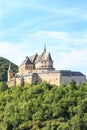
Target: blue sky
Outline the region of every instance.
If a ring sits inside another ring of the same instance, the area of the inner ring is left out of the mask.
[[[19,65],[21,64],[25,57],[36,53],[37,52],[40,54],[43,50],[45,42],[48,50],[46,51],[50,51],[54,62],[54,66],[57,70],[61,69],[76,70],[80,71],[87,75],[87,1],[85,0],[32,0],[0,0],[0,56],[2,56],[6,58]]]

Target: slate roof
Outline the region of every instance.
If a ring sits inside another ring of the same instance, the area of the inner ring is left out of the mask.
[[[50,53],[51,52],[46,52],[46,50],[40,55],[39,56],[36,52],[36,54],[29,57],[27,56],[24,61],[23,61],[21,65],[26,64],[31,64],[36,63],[40,61],[45,61],[43,60],[48,61],[52,61],[52,59]]]
[[[71,76],[72,74],[73,73],[69,70],[61,70],[59,71],[62,75],[63,76]]]
[[[72,71],[72,76],[86,76],[84,74],[80,72]]]
[[[63,70],[60,70],[60,72],[62,75],[63,76],[86,76],[82,73],[77,71]]]
[[[43,60],[52,61],[52,59],[50,53],[51,52],[43,52],[40,58],[40,61],[45,61]]]
[[[24,61],[23,61],[21,65],[26,64],[33,64],[31,60],[30,60],[28,56],[27,56]]]
[[[29,59],[33,62],[31,63],[35,63],[36,59],[37,61],[38,54],[36,52],[36,54],[29,57]]]
[[[64,76],[86,76],[80,72],[75,71],[63,70],[55,70],[57,71],[53,70],[51,71],[47,71],[37,72],[37,74],[44,74],[57,73],[61,73],[63,77]],[[33,73],[28,73],[26,74],[20,75],[16,75],[16,77],[20,78],[21,77],[25,77],[33,75]]]
[[[40,61],[45,61],[43,60],[48,61],[52,61],[52,59],[50,53],[51,52],[46,52],[46,50],[40,55],[39,56],[36,52],[36,54],[29,57],[29,59],[33,62],[31,63],[36,63]]]

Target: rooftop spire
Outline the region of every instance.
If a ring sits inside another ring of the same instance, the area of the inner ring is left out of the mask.
[[[44,46],[44,52],[46,52],[46,43]]]

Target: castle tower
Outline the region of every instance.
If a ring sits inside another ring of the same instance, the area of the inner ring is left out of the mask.
[[[19,67],[19,73],[22,74],[26,72],[31,72],[33,70],[34,66],[32,62],[28,56],[27,56],[20,66]]]
[[[54,70],[53,65],[53,60],[52,60],[50,52],[47,52],[46,49],[46,43],[44,46],[44,50],[42,54],[38,56],[37,60],[35,64],[35,68],[41,70],[45,71],[43,70],[47,71],[50,70]]]
[[[8,83],[13,77],[13,73],[12,68],[12,64],[10,62],[8,70]]]

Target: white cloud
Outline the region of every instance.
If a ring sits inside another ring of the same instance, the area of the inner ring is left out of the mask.
[[[53,59],[57,62],[54,62],[54,65],[56,68],[62,70],[60,69],[66,70],[64,69],[73,70],[80,71],[87,75],[87,70],[86,72],[87,68],[87,59],[86,54],[87,56],[87,50],[86,49],[84,50],[74,50],[70,52],[62,53],[58,53],[60,54],[56,53],[56,55],[53,56],[56,57]],[[57,59],[56,59],[57,56],[59,58]]]
[[[31,36],[38,37],[49,37],[47,38],[51,37],[55,39],[59,39],[62,40],[66,39],[66,38],[68,34],[69,33],[64,32],[50,31],[40,31],[35,34]]]
[[[78,68],[77,67],[79,68],[83,66],[85,66],[86,68],[87,64],[87,59],[86,54],[87,56],[87,50],[74,50],[70,52],[65,52],[58,54],[55,54],[58,56],[59,55],[60,59],[60,63],[59,61],[60,67],[67,67],[70,68],[68,67],[73,68],[71,67],[76,68],[74,67]]]
[[[43,30],[45,31],[39,31],[35,33],[30,35],[30,34],[25,37],[24,38],[25,42],[30,41],[34,43],[36,40],[36,43],[41,43],[39,42],[47,41],[45,42],[49,45],[48,46],[53,44],[53,46],[58,46],[59,49],[62,49],[60,48],[65,49],[65,48],[69,49],[67,48],[71,49],[69,48],[73,49],[73,46],[75,50],[76,49],[83,48],[87,46],[87,34],[83,33],[71,33],[63,32],[53,31],[49,31]],[[63,46],[64,48],[62,48]],[[79,48],[76,48],[77,47]]]
[[[87,64],[87,46],[85,46],[85,45],[87,38],[87,34],[84,34],[80,39],[79,35],[77,39],[76,36],[70,34],[65,32],[61,32],[45,31],[39,31],[34,34],[28,35],[27,36],[22,39],[24,39],[22,43],[16,44],[9,42],[0,42],[0,56],[2,56],[6,58],[19,65],[21,64],[21,63],[27,55],[29,56],[35,54],[37,51],[39,54],[43,51],[45,40],[46,40],[47,47],[47,51],[50,51],[52,55],[54,63],[55,68],[58,69],[68,69],[77,70],[81,71],[85,73]],[[82,38],[83,36],[83,40]]]
[[[28,53],[27,46],[26,48],[24,44],[19,45],[21,44],[14,44],[10,42],[0,42],[0,56],[4,57],[15,63],[19,65],[22,61],[23,59],[24,61],[25,55],[26,57]]]
[[[70,33],[62,32],[46,31],[40,31],[36,33],[31,35],[31,38],[29,37],[26,38],[26,43],[30,38],[30,41],[36,42],[38,46],[39,45],[40,45],[40,49],[42,47],[44,47],[39,44],[42,43],[42,41],[47,40],[46,42],[48,50],[47,48],[47,50],[51,52],[53,56],[54,64],[54,66],[58,69],[71,69],[81,71],[85,73],[87,64],[87,56],[86,58],[87,52],[87,47],[86,43],[87,39],[87,34],[83,33]],[[39,48],[38,49],[39,51]]]

